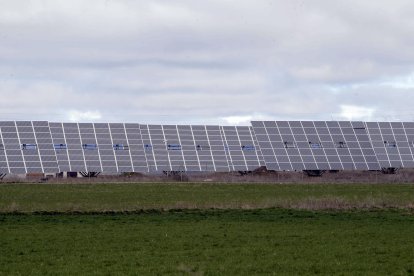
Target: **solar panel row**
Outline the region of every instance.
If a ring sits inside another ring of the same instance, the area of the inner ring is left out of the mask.
[[[36,172],[54,172],[59,171],[48,122],[41,122],[20,121],[16,122],[0,122],[0,136],[1,140],[0,153],[0,172],[16,174]]]
[[[401,168],[399,167],[414,168],[414,122],[367,122],[366,125],[367,131],[370,137],[377,159],[381,166],[385,168],[390,167]]]
[[[155,125],[116,123],[65,123],[41,121],[0,121],[0,173],[20,174],[41,172],[50,173],[65,171],[98,172],[116,173],[121,172],[195,171],[215,171],[219,172],[238,171],[251,171],[263,166],[270,170],[379,170],[383,168],[414,168],[414,122],[311,121],[253,121],[251,126],[171,125]]]
[[[140,126],[136,124],[78,123],[50,123],[50,129],[60,171],[111,172],[147,172],[148,168],[144,153],[141,135],[140,134]]]
[[[73,171],[90,172],[106,172],[110,173],[123,172],[189,171],[219,171],[226,172],[236,170],[246,171],[255,169],[264,164],[257,149],[258,145],[251,127],[242,126],[232,127],[192,125],[148,125],[104,123],[8,122],[0,122],[0,136],[2,140],[0,147],[0,173],[17,173]]]
[[[363,122],[311,121],[254,121],[252,124],[257,139],[267,168],[271,170],[377,170],[381,169],[371,142]]]

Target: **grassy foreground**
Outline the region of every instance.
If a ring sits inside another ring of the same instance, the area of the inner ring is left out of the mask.
[[[199,184],[193,183],[141,184],[8,184],[0,185],[0,275],[77,275],[81,274],[104,275],[146,274],[155,275],[171,274],[176,275],[242,275],[258,274],[297,275],[301,274],[380,275],[414,275],[414,185],[402,184],[349,185],[325,184],[298,185],[260,184]]]
[[[395,208],[410,209],[414,208],[414,185],[406,184],[301,184],[239,184],[173,183],[167,184],[147,183],[134,183],[130,184],[6,184],[0,185],[0,212],[75,212],[132,211],[150,209],[166,210],[171,209],[204,209],[208,208],[223,209],[239,209],[276,208],[303,209],[313,210],[330,209],[377,208]]]
[[[412,275],[414,271],[414,216],[398,211],[336,213],[268,209],[256,210],[176,211],[117,215],[0,215],[0,275],[29,275],[130,274],[140,275],[145,274],[241,275],[262,274],[287,274],[292,275],[305,274]]]

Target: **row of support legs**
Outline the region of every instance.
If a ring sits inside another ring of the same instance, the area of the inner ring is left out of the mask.
[[[91,178],[96,177],[101,173],[99,172],[78,172],[84,177]]]
[[[323,175],[323,174],[327,172],[326,170],[306,170],[302,171],[308,176],[313,177],[319,177]],[[384,174],[395,174],[397,173],[399,169],[397,168],[389,167],[391,168],[382,168],[381,171]],[[330,172],[339,172],[336,170],[332,171]]]
[[[325,173],[328,171],[324,170],[303,170],[304,174],[305,174],[310,177],[320,177]],[[186,174],[186,172],[182,171],[163,171],[163,173],[167,176],[182,176]],[[79,174],[83,177],[88,178],[92,178],[96,177],[101,173],[99,172],[79,172]],[[384,174],[395,174],[397,173],[399,169],[397,168],[389,167],[391,168],[382,168],[381,171]],[[239,171],[240,176],[248,175],[254,173],[251,171]],[[4,180],[2,179],[8,174],[4,173],[0,173],[0,180]],[[67,176],[71,175],[68,171]],[[73,176],[76,173],[72,173]],[[334,172],[338,172],[336,171],[331,171]]]

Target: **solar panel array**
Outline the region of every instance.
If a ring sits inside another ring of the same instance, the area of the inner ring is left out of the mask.
[[[378,170],[381,168],[376,156],[363,122],[311,121],[254,121],[252,124],[257,139],[267,168],[271,170]]]
[[[107,173],[126,172],[147,172],[148,168],[141,137],[139,124],[93,123],[50,123],[50,129],[57,158],[60,171],[109,172]]]
[[[259,149],[257,142],[253,133],[253,129],[248,126],[222,126],[221,130],[224,141],[226,155],[229,166],[231,171],[251,171],[256,169],[264,165]]]
[[[35,122],[27,121],[20,121],[16,122],[12,121],[4,121],[0,123],[0,135],[1,139],[0,152],[0,172],[3,173],[20,174],[36,172],[54,172],[59,171],[53,146],[48,122],[43,122],[39,121]]]
[[[366,127],[368,132],[377,158],[382,168],[392,167],[397,168],[403,167],[404,168],[414,168],[414,122],[367,122]]]
[[[144,149],[149,171],[217,171],[225,172],[230,171],[226,156],[225,147],[220,130],[220,126],[190,125],[142,125],[140,126]]]
[[[414,168],[414,122],[372,122],[350,121],[253,121],[251,126],[177,125],[157,125],[114,123],[69,123],[38,121],[0,121],[0,173],[22,174],[27,173],[52,173],[66,171],[115,173],[126,172],[196,171],[217,172],[242,171],[251,171],[263,166],[270,170],[282,171],[303,170],[379,170],[383,168]]]

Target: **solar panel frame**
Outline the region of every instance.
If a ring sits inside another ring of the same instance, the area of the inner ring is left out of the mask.
[[[60,163],[68,169],[80,171],[91,172],[119,173],[126,172],[148,172],[148,167],[143,150],[143,144],[140,132],[139,124],[128,124],[128,131],[125,123],[51,123],[52,142],[58,141],[65,144],[65,154],[56,153]]]
[[[27,171],[25,166],[23,154],[21,151],[21,145],[18,139],[18,135],[16,126],[14,120],[13,122],[3,122],[2,125],[8,125],[6,126],[1,126],[3,139],[4,143],[5,153],[8,157],[9,161],[9,168],[11,173],[15,173],[16,170],[24,170],[24,174]],[[11,123],[14,125],[9,124]]]
[[[53,144],[59,169],[60,172],[67,171],[72,171],[71,163],[70,162],[69,157],[68,144],[66,139],[66,135],[63,128],[63,123],[49,123],[49,126]],[[54,145],[60,145],[56,148],[57,146]]]
[[[50,131],[48,128],[48,122],[44,121],[0,121],[0,127],[2,148],[1,150],[2,154],[0,171],[3,173],[14,173],[18,174],[29,173],[36,173],[53,172],[57,170],[57,163],[54,151],[50,144],[51,142]]]
[[[94,126],[92,123],[78,123],[79,134],[82,147],[82,151],[85,162],[86,172],[103,172],[101,161],[100,153]]]
[[[0,169],[0,173],[10,173],[10,169],[8,160],[8,156],[6,153],[1,127],[0,128],[0,140],[2,145],[0,151],[1,153],[0,158],[1,156]]]
[[[213,162],[214,170],[216,172],[227,172],[231,171],[226,154],[225,142],[224,141],[220,126],[214,125],[207,125],[205,126],[208,142],[210,147],[210,151]]]
[[[338,121],[339,122],[319,121],[253,121],[252,124],[254,133],[258,141],[267,169],[278,170],[346,170],[350,169],[367,170],[375,170],[380,168],[367,133],[363,128],[364,126],[363,122]],[[349,146],[339,149],[336,144],[338,139],[342,140],[344,145]],[[367,160],[365,153],[372,153]]]
[[[247,126],[221,126],[220,128],[223,138],[225,145],[225,149],[227,146],[226,154],[228,165],[232,171],[251,171],[257,169],[262,165],[259,158],[259,154],[257,150],[257,146],[255,142],[255,138],[252,132],[251,127]]]
[[[49,173],[58,172],[59,170],[55,151],[53,145],[48,121],[31,121],[31,125],[33,129],[34,136],[37,147],[39,158],[41,165],[43,173]]]
[[[104,124],[102,123],[94,123],[93,126],[95,136],[98,149],[97,149],[100,160],[100,164],[101,166],[102,172],[115,173],[119,172],[117,163],[113,147],[113,143],[110,130],[108,122]]]
[[[118,172],[133,172],[135,171],[132,160],[131,154],[129,148],[129,140],[128,142],[125,126],[123,123],[110,123],[109,126],[112,144],[112,148],[115,158],[117,165]],[[113,147],[117,144],[128,145],[128,149],[125,148],[118,150]]]
[[[411,122],[366,122],[365,124],[369,133],[370,139],[373,145],[374,150],[377,156],[382,168],[414,168],[414,124]]]
[[[88,172],[88,170],[83,150],[79,127],[77,123],[62,123],[64,136],[65,136],[65,140],[67,145],[68,158],[71,170],[75,171]]]
[[[229,171],[252,170],[263,165],[272,170],[334,170],[374,170],[391,167],[414,168],[414,122],[314,121],[253,121],[251,126],[175,125],[148,125],[117,123],[55,123],[43,121],[0,121],[0,154],[0,173],[54,172],[58,171],[113,172],[190,171]]]
[[[140,128],[140,124],[124,124],[125,132],[128,143],[130,154],[131,161],[133,168],[134,172],[142,172],[140,173],[148,172],[149,170],[147,162],[145,155],[142,137]]]
[[[150,171],[229,171],[229,169],[224,148],[224,143],[220,131],[220,126],[192,125],[140,125],[141,132],[145,155],[147,160]]]

